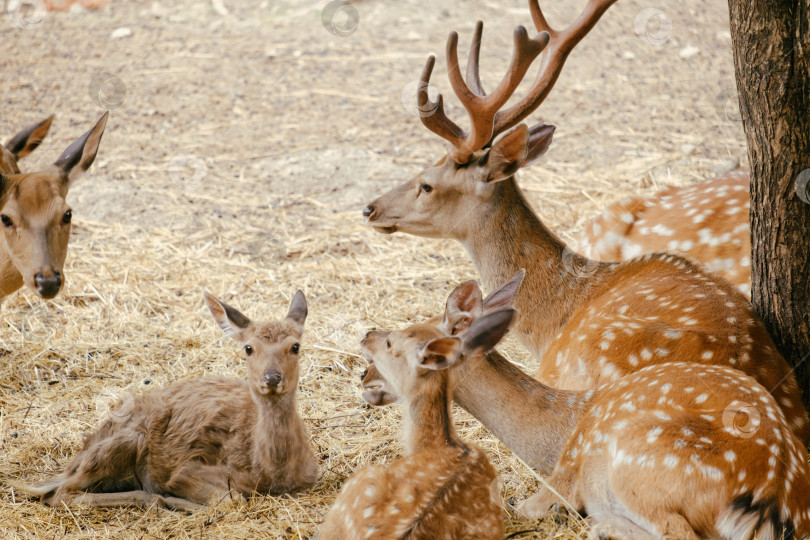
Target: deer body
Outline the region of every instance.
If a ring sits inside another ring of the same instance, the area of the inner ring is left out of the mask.
[[[190,509],[229,497],[247,497],[255,493],[281,494],[311,487],[317,478],[317,466],[308,442],[309,437],[296,409],[297,367],[297,348],[306,315],[306,302],[300,290],[294,299],[287,319],[257,326],[233,308],[209,296],[205,298],[221,326],[244,345],[249,355],[249,381],[215,377],[176,382],[164,389],[126,400],[99,429],[86,439],[83,449],[54,481],[34,487],[11,484],[27,493],[40,496],[50,505],[66,502],[103,506],[160,504],[171,508]],[[292,345],[296,352],[287,353]]]
[[[548,484],[578,511],[586,513],[592,520],[594,538],[670,538],[675,539],[722,538],[728,540],[763,538],[805,538],[810,532],[810,500],[806,495],[810,482],[810,471],[803,445],[792,432],[776,402],[766,389],[740,371],[726,367],[680,362],[650,366],[588,392],[561,392],[535,381],[495,351],[469,353],[450,374],[455,399],[522,458],[540,469],[553,470]],[[511,304],[520,282],[520,274],[484,300],[474,280],[460,284],[450,295],[440,330],[463,338],[475,321]],[[517,510],[537,518],[562,501],[548,489],[521,503]],[[373,363],[362,381],[377,400],[391,401],[391,385]]]
[[[2,148],[0,166],[0,300],[25,285],[45,299],[54,298],[64,284],[63,269],[70,235],[72,211],[65,201],[71,183],[91,166],[95,158],[108,116],[106,112],[93,128],[68,147],[54,164],[41,171],[33,173],[21,173],[16,161],[38,146],[50,126],[52,117],[21,132]]]
[[[503,112],[492,107],[504,101],[504,92],[514,91],[529,62],[540,53],[526,44],[525,29],[516,28],[514,60],[504,80],[490,96],[485,94],[478,79],[477,46],[481,40],[481,25],[477,25],[470,56],[466,85],[460,74],[456,52],[457,36],[453,33],[448,41],[448,69],[452,87],[469,113],[473,127],[468,135],[444,115],[441,99],[430,103],[426,90],[434,64],[431,56],[423,72],[417,98],[421,109],[434,111],[420,118],[427,127],[450,142],[448,157],[370,203],[362,213],[376,231],[388,234],[399,231],[415,235],[456,239],[466,248],[487,289],[497,287],[521,269],[526,269],[525,281],[514,301],[520,314],[516,324],[517,337],[541,363],[537,378],[549,386],[572,390],[593,388],[650,365],[685,357],[694,362],[735,367],[751,375],[772,392],[802,441],[810,443],[810,423],[792,370],[776,348],[745,297],[727,281],[678,256],[658,253],[619,263],[600,263],[575,254],[540,221],[516,183],[515,173],[544,153],[551,144],[554,128],[541,123],[530,128],[523,124],[506,131],[541,102],[553,83],[569,50],[613,1],[591,0],[580,18],[565,32],[550,31],[535,1],[530,3],[540,35],[530,43],[548,48],[537,81],[527,97]]]
[[[729,540],[761,538],[810,538],[810,476],[804,444],[796,438],[772,396],[751,377],[728,367],[681,363],[653,365],[600,388],[567,444],[547,483],[578,511],[585,511],[593,523],[593,537],[695,540],[702,537]],[[562,502],[551,491],[545,490],[520,504],[517,510],[532,517],[544,515],[552,505]]]
[[[618,201],[606,209],[604,213],[585,228],[586,251],[601,261],[621,261],[646,253],[661,251],[681,254],[704,264],[712,271],[726,278],[740,289],[750,299],[751,285],[750,263],[749,190],[750,179],[748,171],[738,170],[693,186],[667,188],[648,198],[636,197]]]
[[[490,349],[508,329],[512,316],[511,312],[483,320],[470,330],[466,344],[457,338],[444,337],[441,331],[427,325],[415,325],[400,332],[370,332],[362,342],[364,354],[371,362],[370,369],[380,370],[379,388],[373,388],[364,393],[364,398],[375,406],[398,401],[406,407],[404,431],[409,455],[386,467],[374,466],[366,468],[346,483],[322,526],[319,538],[323,540],[350,538],[400,538],[429,539],[440,538],[499,539],[503,537],[503,512],[497,501],[499,485],[496,472],[482,451],[460,440],[453,427],[450,409],[449,377],[446,370],[460,360],[463,350],[469,355]]]

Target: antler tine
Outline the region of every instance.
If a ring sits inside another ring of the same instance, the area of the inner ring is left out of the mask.
[[[469,114],[471,125],[470,131],[460,144],[454,143],[449,155],[456,163],[466,163],[472,153],[486,146],[492,138],[494,122],[497,112],[508,100],[520,83],[530,65],[548,43],[548,38],[543,34],[533,39],[529,37],[525,27],[519,26],[514,30],[514,50],[508,71],[494,91],[488,96],[478,95],[471,89],[461,76],[457,53],[458,33],[452,32],[448,38],[447,49],[448,76],[452,87],[457,97]]]
[[[479,64],[480,50],[482,38],[483,25],[483,21],[478,21],[475,28],[473,39],[471,43],[466,72],[466,77],[467,83],[471,90],[479,96],[485,96],[486,94],[481,82],[479,72]]]
[[[465,137],[463,130],[448,118],[446,116],[444,112],[442,95],[440,94],[435,102],[431,101],[428,92],[430,79],[435,63],[435,56],[431,55],[428,59],[421,75],[419,85],[417,89],[417,103],[420,117],[423,125],[436,134],[450,142],[454,146],[461,144]]]
[[[539,32],[547,32],[550,38],[550,43],[536,80],[529,94],[514,106],[499,112],[496,116],[493,137],[509,129],[521,121],[535,110],[545,99],[555,84],[569,53],[593,27],[605,12],[617,0],[590,0],[581,14],[570,26],[561,31],[553,30],[548,23],[539,5],[539,0],[529,0],[530,9],[534,24]]]

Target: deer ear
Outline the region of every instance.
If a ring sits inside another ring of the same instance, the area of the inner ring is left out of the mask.
[[[204,292],[204,298],[208,307],[216,321],[225,333],[237,341],[242,341],[244,337],[244,332],[249,326],[251,322],[250,319],[234,308],[210,295],[208,292]]]
[[[443,337],[430,340],[421,349],[421,354],[420,366],[427,369],[436,370],[440,370],[448,368],[457,362],[461,355],[462,341],[457,337]]]
[[[89,169],[95,159],[106,124],[109,112],[105,112],[104,114],[93,128],[73,142],[63,153],[55,163],[55,165],[67,174],[68,182],[69,185],[75,181],[80,175]]]
[[[466,329],[472,322],[476,318],[481,315],[482,309],[482,294],[480,288],[475,280],[469,280],[460,284],[452,291],[447,300],[445,312],[441,328],[446,333],[452,335],[456,335]]]
[[[303,326],[306,320],[308,313],[307,301],[303,292],[298,290],[292,299],[288,313],[286,317],[298,324]]]
[[[54,115],[51,116],[36,124],[29,126],[10,139],[5,146],[13,155],[17,161],[25,157],[38,147],[47,134],[54,118]]]
[[[484,167],[485,173],[484,182],[496,182],[504,180],[513,176],[525,162],[527,155],[529,139],[529,130],[525,124],[520,124],[495,142],[490,150],[479,160],[479,165]]]
[[[546,124],[542,122],[533,126],[529,130],[529,139],[526,158],[521,167],[528,167],[538,160],[550,147],[556,126]]]
[[[488,295],[483,301],[483,313],[489,313],[509,309],[513,307],[514,299],[520,287],[525,276],[525,269],[520,269],[513,277],[499,288]]]
[[[466,356],[477,354],[485,353],[493,349],[504,336],[507,332],[517,311],[513,309],[508,309],[485,315],[475,320],[470,327],[464,334],[463,339],[463,354]]]

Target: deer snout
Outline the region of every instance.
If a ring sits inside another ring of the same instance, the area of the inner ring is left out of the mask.
[[[361,341],[361,345],[363,346],[372,344],[374,339],[382,335],[387,334],[387,332],[377,331],[372,330],[366,333],[364,337]]]
[[[373,204],[368,204],[363,210],[363,216],[367,221],[370,220],[375,213],[376,210]]]
[[[34,277],[35,286],[38,294],[45,299],[50,299],[56,296],[61,289],[62,283],[61,273],[58,271],[50,269],[46,269],[44,270],[40,270]]]
[[[263,377],[263,382],[266,387],[271,388],[277,388],[281,382],[282,376],[280,372],[274,370],[265,373]]]
[[[366,369],[361,373],[360,378],[361,383],[363,382],[368,373],[368,369]]]

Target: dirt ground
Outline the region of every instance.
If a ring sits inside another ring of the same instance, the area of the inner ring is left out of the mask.
[[[485,21],[481,77],[490,89],[499,81],[511,53],[511,28],[531,24],[525,0],[362,1],[353,4],[359,17],[356,28],[343,37],[329,32],[320,19],[328,0],[112,1],[96,12],[49,13],[19,26],[4,12],[0,17],[5,54],[0,55],[0,136],[4,140],[23,127],[56,112],[49,139],[21,165],[27,171],[51,162],[107,109],[112,111],[95,166],[69,193],[75,216],[64,293],[48,303],[23,290],[4,301],[0,336],[0,473],[33,482],[59,472],[123,392],[148,390],[176,380],[212,374],[245,375],[240,348],[223,337],[203,305],[201,292],[207,289],[258,319],[282,316],[296,287],[305,290],[310,303],[300,385],[300,409],[312,436],[322,475],[313,491],[289,497],[260,497],[242,505],[230,501],[191,515],[159,509],[50,508],[3,487],[0,491],[0,537],[236,537],[309,538],[314,534],[345,479],[366,464],[390,461],[400,455],[397,408],[370,408],[360,398],[358,375],[364,368],[357,342],[369,328],[397,328],[439,312],[454,285],[477,274],[460,246],[450,241],[378,235],[363,224],[360,212],[367,202],[438,158],[444,146],[408,109],[427,54],[440,55],[433,81],[446,98],[450,117],[464,119],[446,81],[443,53],[448,31],[456,29],[465,51],[477,18]],[[549,155],[518,177],[539,215],[566,240],[575,243],[583,225],[610,202],[628,193],[651,193],[664,185],[694,183],[745,161],[744,137],[736,108],[727,4],[694,0],[665,4],[620,0],[573,53],[553,93],[533,117],[558,125]],[[474,419],[456,409],[456,420],[463,437],[485,448],[503,478],[505,499],[523,499],[538,489],[536,477]],[[585,538],[588,530],[572,519],[525,522],[510,516],[508,533],[519,538]],[[544,2],[551,24],[559,26],[574,19],[583,2]],[[536,363],[509,337],[502,350],[534,372]]]

